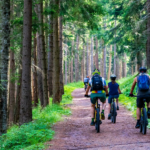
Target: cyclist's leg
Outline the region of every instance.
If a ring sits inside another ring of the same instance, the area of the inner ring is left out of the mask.
[[[140,121],[141,113],[141,109],[143,106],[143,99],[142,99],[138,97],[137,98],[137,109],[136,113],[137,117],[137,122],[135,128],[139,128],[140,126]]]
[[[89,125],[94,126],[95,125],[94,120],[95,107],[96,99],[95,95],[94,94],[96,93],[91,93],[91,118],[92,116],[91,120],[91,124]]]
[[[108,113],[110,113],[111,109],[112,98],[114,98],[110,95],[109,94],[108,101]]]

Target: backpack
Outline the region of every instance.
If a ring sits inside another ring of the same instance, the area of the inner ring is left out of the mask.
[[[103,90],[104,88],[103,89],[103,84],[102,77],[101,77],[97,74],[95,74],[92,78],[92,89],[91,87],[92,92],[94,90],[98,91],[96,90]]]
[[[146,75],[141,75],[137,77],[138,87],[140,91],[148,91],[149,89],[149,84],[150,86],[149,81],[149,77]]]

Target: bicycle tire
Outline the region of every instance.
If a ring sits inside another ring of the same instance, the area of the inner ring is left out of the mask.
[[[113,104],[111,104],[111,121],[113,124]]]
[[[147,115],[146,108],[143,108],[143,113],[142,111],[143,115],[143,119],[142,132],[144,134],[146,134],[147,130],[147,123],[148,125],[147,120]]]
[[[96,117],[96,130],[98,134],[100,131],[100,116],[99,112],[100,112],[99,108],[96,108],[96,114],[97,112]]]
[[[116,105],[114,101],[113,106],[113,123],[116,123],[116,113],[117,115],[116,109]]]
[[[141,117],[140,126],[140,130],[141,134],[142,132],[143,126],[142,128],[143,121],[143,117]]]

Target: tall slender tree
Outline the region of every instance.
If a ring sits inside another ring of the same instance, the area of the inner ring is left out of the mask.
[[[32,121],[32,111],[31,94],[31,45],[32,37],[31,39],[32,27],[32,0],[24,0],[24,13],[23,30],[23,45],[22,62],[22,79],[21,84],[22,82],[21,91],[21,96],[20,109],[20,113],[19,124],[21,125],[28,122]]]

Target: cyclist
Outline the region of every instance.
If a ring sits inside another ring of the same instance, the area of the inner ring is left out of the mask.
[[[102,106],[101,119],[104,120],[105,118],[104,112],[106,100],[106,94],[109,94],[108,93],[108,89],[107,91],[106,83],[105,79],[100,76],[100,71],[97,69],[96,68],[93,72],[91,80],[90,79],[89,84],[85,94],[85,97],[89,96],[88,95],[89,90],[91,87],[91,107],[92,117],[91,126],[94,126],[95,125],[94,118],[94,114],[95,106],[97,98],[97,97],[100,98],[101,102],[102,102]],[[104,92],[106,91],[106,93]]]
[[[150,77],[147,73],[146,75],[147,69],[145,67],[141,67],[139,70],[139,75],[136,77],[135,78],[132,85],[130,93],[129,97],[130,95],[131,97],[133,96],[133,92],[137,82],[137,97],[138,95],[137,100],[137,122],[135,128],[139,128],[140,126],[140,121],[141,109],[143,106],[143,102],[144,104],[142,97],[141,99],[142,95],[144,98],[144,95],[150,95],[150,87],[149,89],[150,83]],[[148,110],[147,114],[149,119],[150,117],[150,97],[146,97],[148,98],[145,98],[147,103]]]
[[[84,79],[84,85],[88,84],[90,79],[89,76],[86,76]]]
[[[115,81],[116,79],[116,75],[114,74],[112,74],[110,78],[111,78],[111,82],[108,83],[109,93],[108,104],[109,102],[108,108],[108,112],[112,111],[111,110],[111,106],[112,100],[114,97],[116,100],[117,106],[117,110],[119,110],[118,102],[119,94],[121,94],[121,89],[120,91],[119,84]],[[111,119],[111,112],[108,116],[108,119]]]

